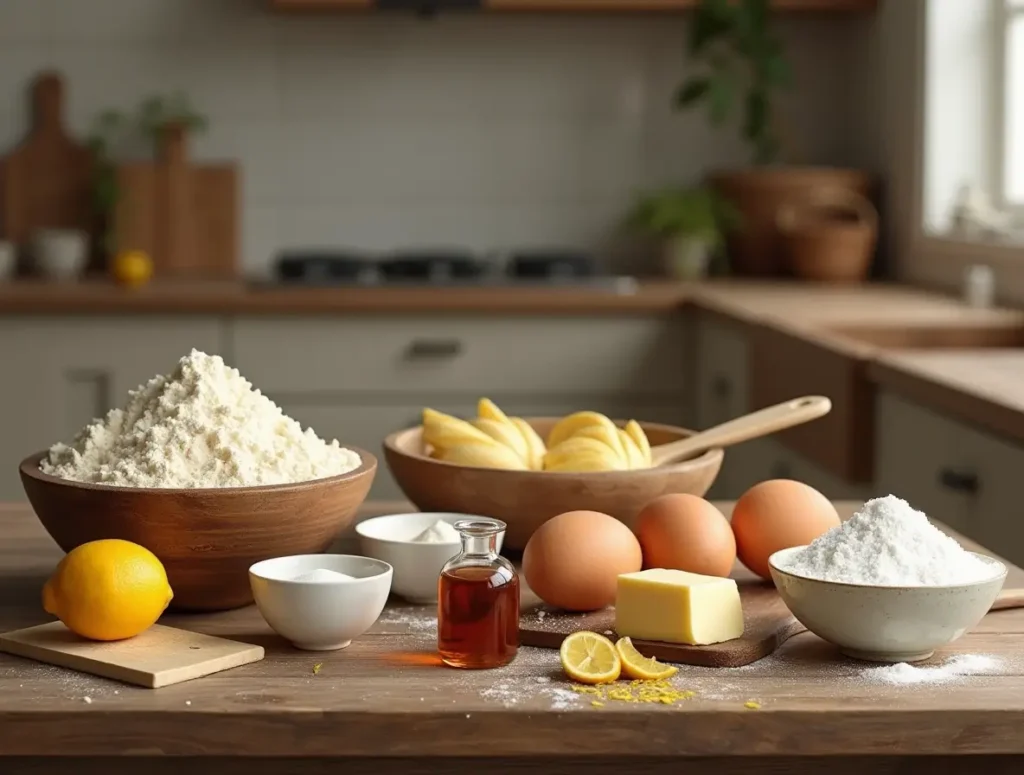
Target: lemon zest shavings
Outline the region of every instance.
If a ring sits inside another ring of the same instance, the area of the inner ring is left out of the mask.
[[[312,672],[315,675],[319,674],[320,671],[322,667],[322,663],[317,663],[313,665]]]
[[[697,694],[690,690],[677,689],[667,679],[651,680],[638,679],[599,686],[587,686],[576,684],[571,686],[572,691],[594,698],[591,704],[598,708],[597,702],[603,706],[606,701],[633,703],[643,703],[673,705],[694,698]]]

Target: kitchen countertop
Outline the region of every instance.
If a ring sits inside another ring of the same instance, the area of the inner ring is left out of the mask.
[[[108,282],[54,283],[27,281],[0,283],[0,316],[44,315],[199,314],[220,316],[394,314],[598,315],[674,314],[690,306],[745,325],[770,327],[825,348],[844,357],[870,364],[869,377],[959,417],[1024,441],[1024,390],[1020,390],[1024,348],[1003,348],[913,351],[882,348],[842,334],[841,328],[852,326],[951,328],[958,330],[1024,327],[1024,310],[969,308],[955,298],[902,285],[827,286],[791,281],[718,280],[696,283],[641,281],[633,293],[617,293],[605,287],[317,288],[262,286],[230,281],[188,282],[157,282],[138,290],[124,290]],[[981,369],[983,380],[966,376],[965,369]]]
[[[633,771],[702,773],[779,772],[863,773],[867,754],[874,772],[888,773],[919,764],[944,772],[1020,772],[1024,750],[1024,610],[996,612],[943,654],[987,654],[999,661],[991,673],[940,683],[894,686],[862,675],[873,666],[842,659],[836,650],[807,632],[793,638],[775,655],[743,669],[683,668],[674,683],[697,693],[693,699],[672,706],[608,702],[602,709],[564,687],[555,650],[523,649],[513,666],[494,671],[452,671],[437,663],[432,608],[390,604],[374,628],[345,651],[314,654],[293,650],[272,634],[253,607],[217,614],[167,617],[166,622],[265,645],[265,661],[159,690],[141,689],[0,654],[0,757],[16,757],[12,773],[116,773],[122,771],[213,773],[328,773],[328,760],[343,757],[400,757],[383,762],[347,762],[345,772],[521,772],[540,765],[544,773]],[[0,631],[45,622],[38,600],[40,587],[61,555],[26,505],[0,505]],[[366,504],[366,515],[404,508],[405,504]],[[1024,571],[1012,566],[1006,587],[1024,586]],[[762,704],[757,711],[743,707],[750,699]],[[855,506],[838,504],[845,517]]]
[[[873,382],[893,389],[909,398],[1002,435],[1024,440],[1024,347],[1015,349],[899,351],[879,354],[869,366],[869,375]]]

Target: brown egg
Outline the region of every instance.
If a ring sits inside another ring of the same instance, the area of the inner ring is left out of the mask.
[[[670,494],[656,499],[643,508],[637,518],[636,531],[642,549],[644,567],[676,569],[706,575],[728,577],[736,557],[736,542],[728,521],[721,512],[705,499],[689,494]]]
[[[751,487],[736,503],[731,522],[735,536],[738,558],[753,572],[766,579],[771,579],[768,559],[773,552],[792,547],[806,545],[840,523],[836,509],[824,495],[806,484],[790,480],[769,480]]]
[[[574,511],[561,514],[545,522],[529,539],[523,554],[523,575],[528,586],[548,605],[571,611],[591,611],[604,608],[615,601],[618,574],[639,571],[643,565],[639,542],[628,527],[609,515],[592,511]]]

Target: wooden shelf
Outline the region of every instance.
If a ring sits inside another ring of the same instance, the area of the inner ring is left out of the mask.
[[[501,13],[675,13],[693,10],[699,0],[481,0],[483,11]],[[773,6],[781,12],[832,13],[865,13],[875,11],[879,0],[773,0]],[[329,11],[373,11],[377,5],[377,0],[270,0],[272,9],[280,12]],[[443,12],[444,0],[439,0]],[[425,7],[429,4],[429,0],[424,0]]]

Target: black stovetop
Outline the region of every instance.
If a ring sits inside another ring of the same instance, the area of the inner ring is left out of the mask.
[[[333,250],[288,250],[277,259],[274,277],[275,283],[314,286],[338,286],[465,285],[472,286],[495,285],[622,285],[623,278],[602,274],[593,258],[585,253],[559,250],[544,251],[538,250],[514,251],[498,258],[486,258],[467,250],[453,249],[418,249],[395,252],[380,256],[355,251]]]

